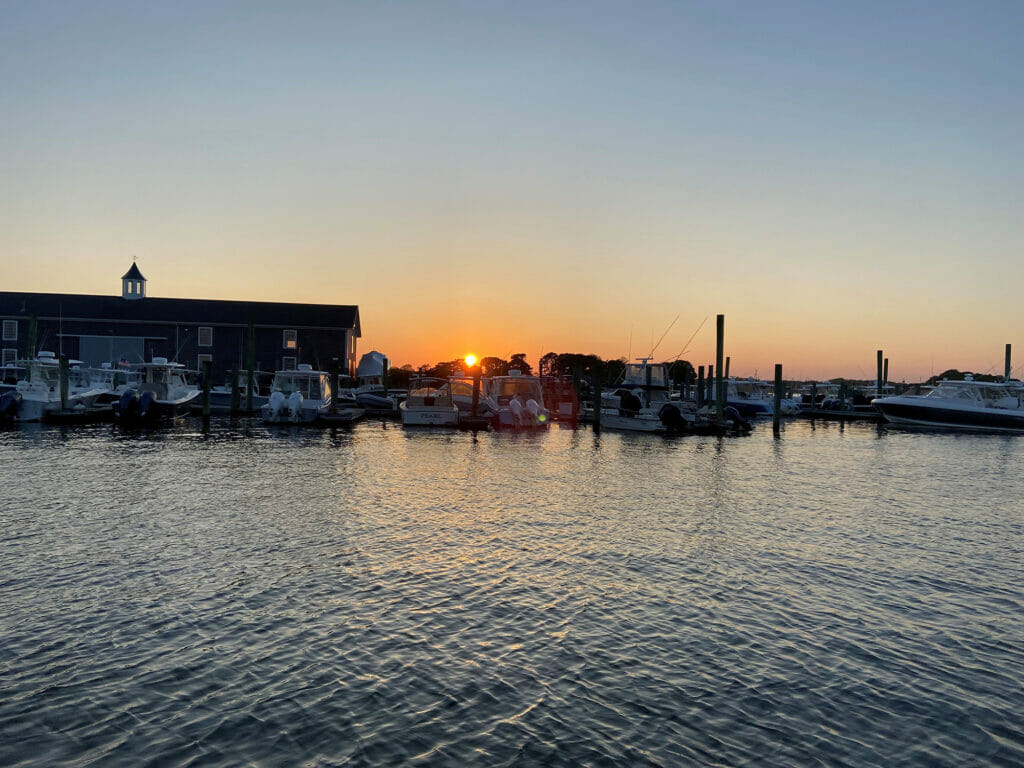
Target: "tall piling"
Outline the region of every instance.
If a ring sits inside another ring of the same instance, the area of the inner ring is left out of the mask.
[[[722,425],[724,418],[724,411],[725,395],[722,375],[723,369],[725,322],[725,318],[723,314],[719,314],[716,319],[717,320],[716,337],[716,371],[715,375],[716,391],[716,418],[718,425]]]
[[[1011,344],[1006,343],[1005,348],[1004,378],[1005,382],[1009,382],[1011,378]]]
[[[67,356],[61,355],[59,359],[59,390],[61,406],[61,410],[66,410],[68,406],[69,388],[69,378],[70,366]]]
[[[239,370],[237,364],[231,368],[230,391],[230,405],[229,407],[231,415],[236,415],[239,411],[241,407],[241,395],[238,384],[239,378]]]
[[[877,365],[876,388],[876,397],[882,397],[883,377],[883,350],[879,349],[877,352]]]
[[[204,421],[208,421],[210,416],[210,390],[211,362],[207,360],[202,363],[201,371],[202,379],[202,416]]]
[[[479,402],[481,387],[481,367],[478,363],[477,365],[472,366],[472,375],[473,385],[471,409],[471,415],[474,420],[478,417]]]
[[[246,411],[250,413],[253,411],[254,405],[255,375],[255,340],[254,323],[250,321],[248,325],[247,344],[247,388]]]
[[[782,374],[782,365],[776,363],[774,373],[774,391],[773,414],[773,433],[777,436],[780,432],[781,407],[783,383]]]
[[[882,389],[880,392],[880,396],[884,396],[884,390],[888,383],[888,375],[889,361],[887,357],[883,359]]]
[[[730,371],[731,357],[726,355],[725,362],[725,367],[724,378],[727,382],[730,378]]]
[[[703,365],[698,367],[698,374],[697,387],[695,395],[696,405],[698,409],[702,408],[704,405],[705,381],[705,370]]]
[[[334,415],[337,411],[337,407],[339,387],[339,362],[337,357],[332,357],[330,364],[329,372],[331,391],[330,414]]]

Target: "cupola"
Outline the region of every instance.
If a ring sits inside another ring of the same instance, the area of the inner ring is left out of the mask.
[[[128,272],[123,275],[122,280],[122,298],[128,300],[137,300],[145,297],[146,285],[146,280],[134,261]]]

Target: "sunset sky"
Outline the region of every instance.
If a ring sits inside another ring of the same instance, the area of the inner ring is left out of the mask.
[[[726,344],[733,374],[771,376],[773,363],[784,363],[786,378],[873,377],[876,349],[885,349],[892,380],[915,380],[949,368],[1000,373],[1005,343],[1014,344],[1017,375],[1024,372],[1024,2],[946,2],[424,2],[7,3],[0,26],[0,234],[4,290],[113,294],[135,256],[154,296],[358,304],[364,329],[359,352],[378,349],[398,364],[446,361],[465,354],[538,357],[549,351],[635,357],[647,353],[677,316],[655,356],[672,359],[706,317],[684,358],[701,365],[714,359],[716,313],[726,315]]]

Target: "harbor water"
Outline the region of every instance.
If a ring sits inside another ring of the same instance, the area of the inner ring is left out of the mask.
[[[744,438],[662,437],[558,428],[535,434],[408,430],[392,422],[367,421],[349,430],[268,429],[255,420],[215,420],[206,432],[195,418],[164,430],[129,434],[109,425],[72,428],[27,426],[0,432],[0,766],[675,766],[698,765],[946,766],[1024,765],[1024,437],[906,432],[865,424],[789,422],[777,440],[764,422]]]

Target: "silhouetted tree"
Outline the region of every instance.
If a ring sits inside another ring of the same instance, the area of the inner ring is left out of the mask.
[[[670,364],[668,370],[670,379],[675,386],[679,386],[696,382],[696,372],[693,366],[689,361],[683,360],[676,360]]]
[[[532,367],[525,361],[526,353],[517,353],[512,355],[508,363],[508,369],[511,370],[513,369],[518,370],[524,375],[532,375]]]
[[[484,376],[498,376],[507,375],[509,367],[509,363],[502,359],[497,357],[489,356],[481,359],[479,363]]]

